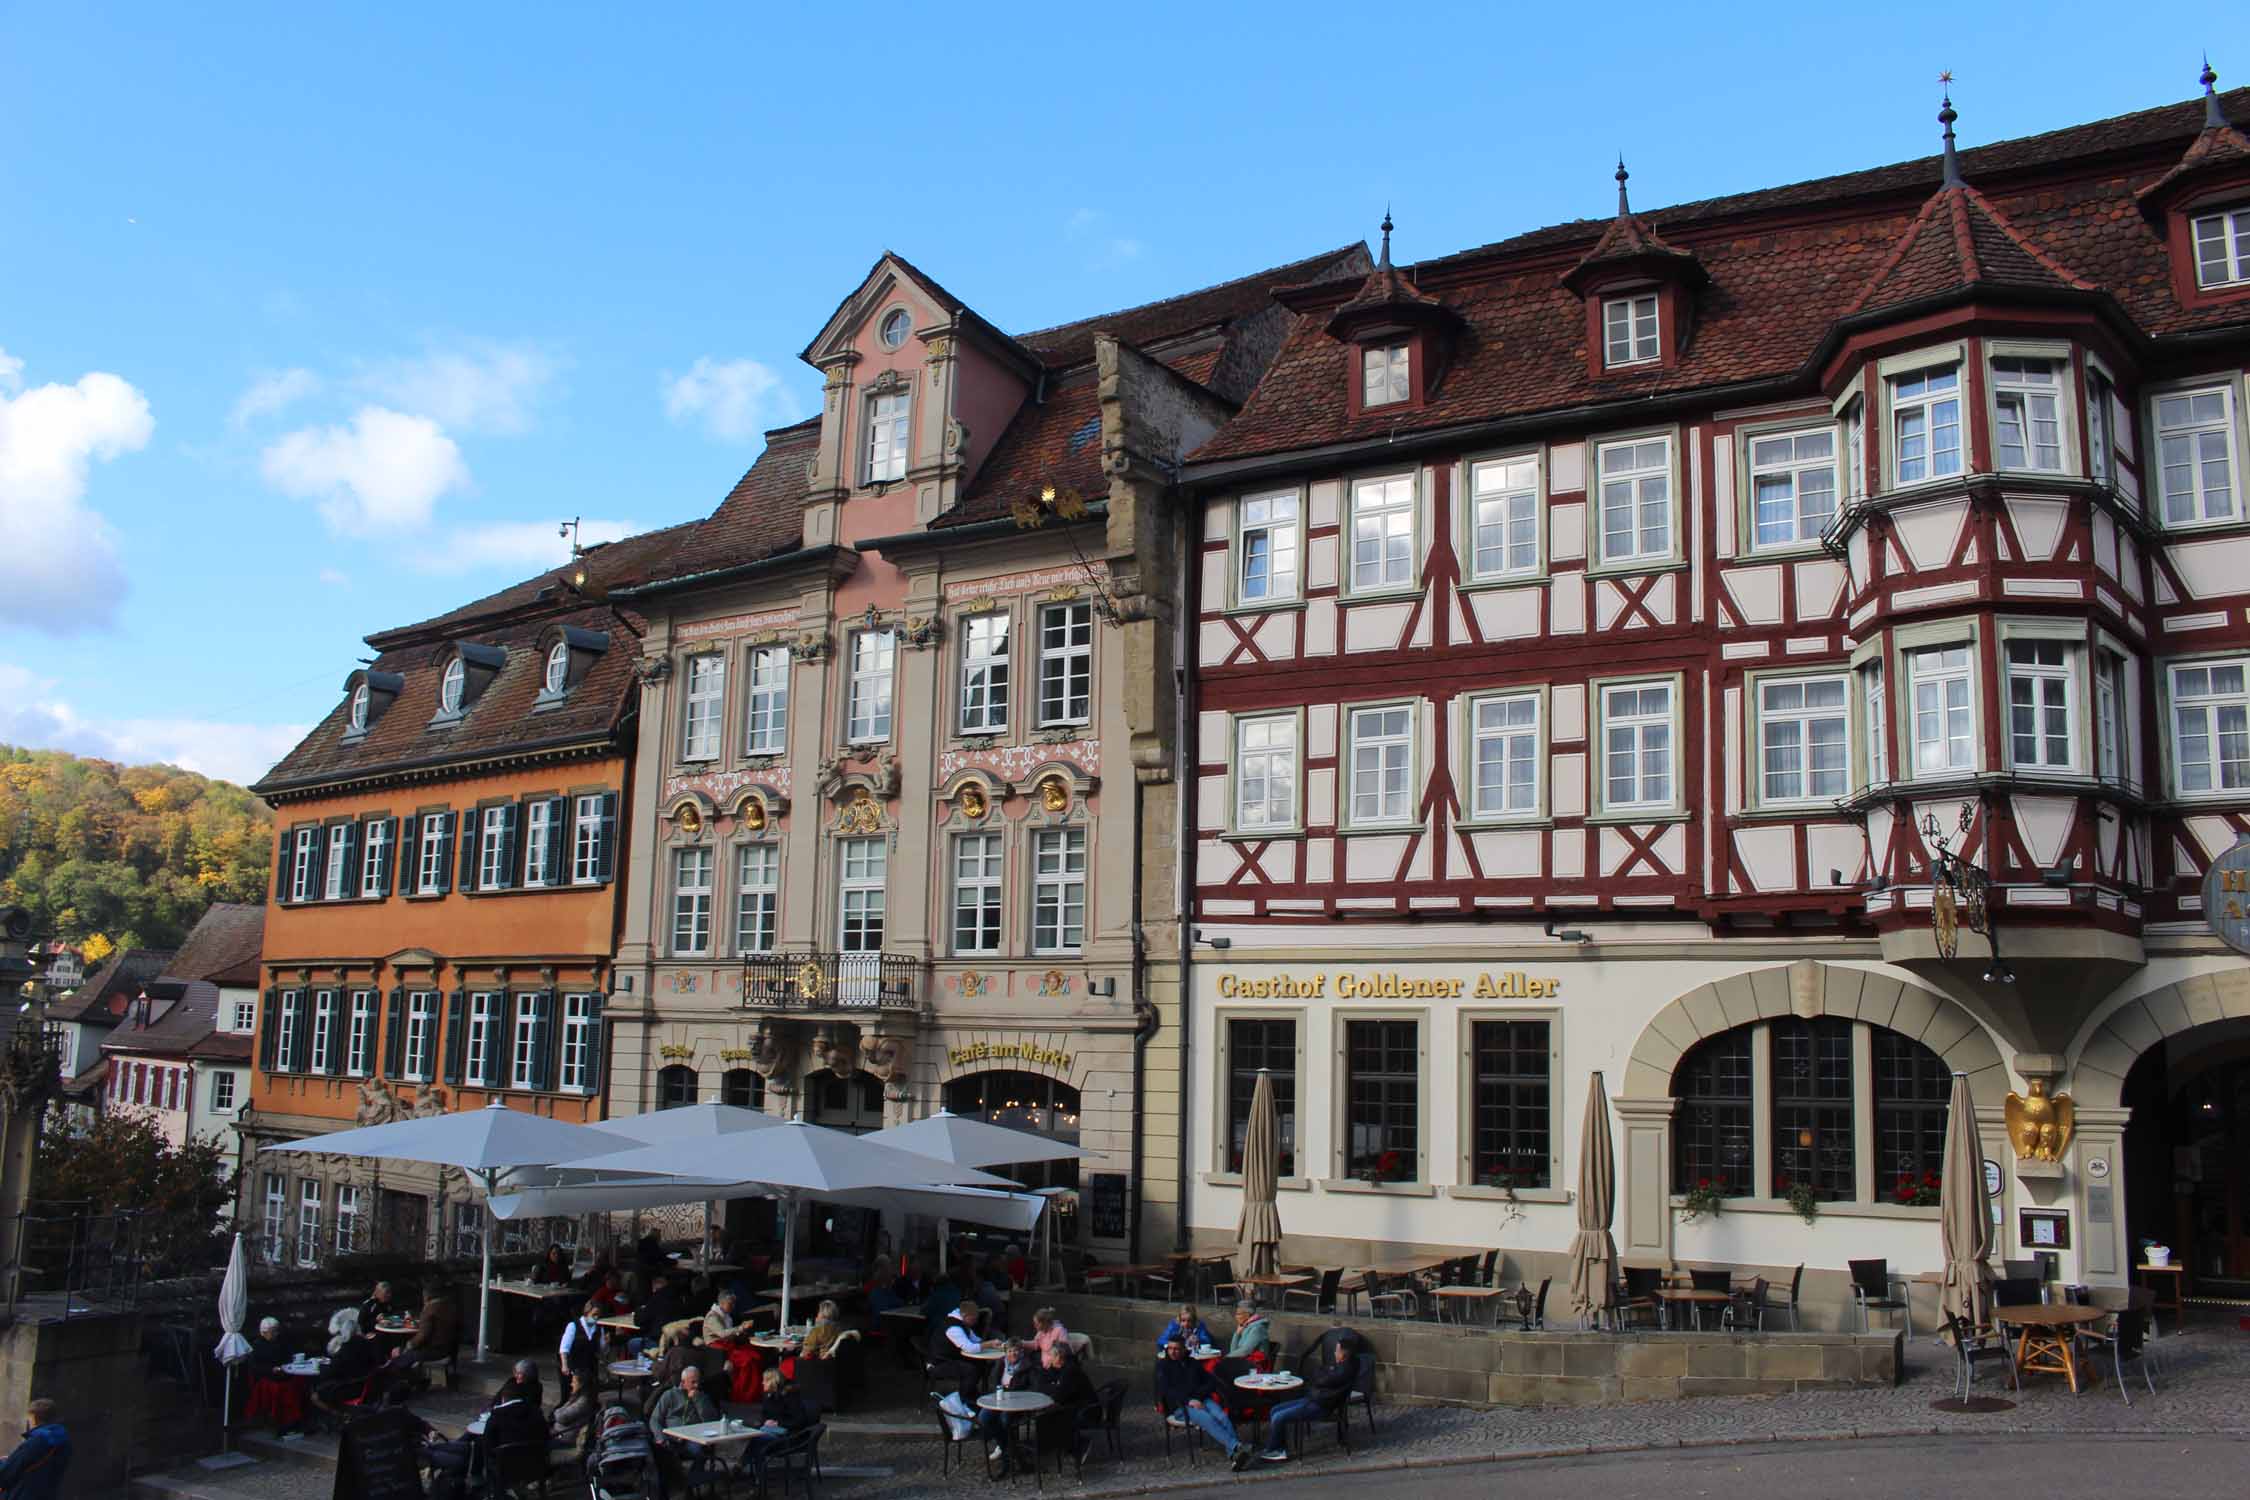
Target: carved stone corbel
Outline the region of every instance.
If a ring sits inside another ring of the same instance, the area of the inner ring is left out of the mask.
[[[885,1085],[886,1095],[897,1102],[908,1096],[914,1040],[911,1034],[883,1033],[865,1039],[861,1051],[861,1066]]]
[[[776,1019],[764,1019],[759,1022],[749,1050],[748,1066],[771,1084],[786,1083],[793,1077],[798,1043],[795,1029],[787,1023]]]
[[[861,1052],[859,1028],[851,1023],[838,1021],[823,1023],[815,1028],[813,1039],[813,1065],[847,1081],[859,1069]]]

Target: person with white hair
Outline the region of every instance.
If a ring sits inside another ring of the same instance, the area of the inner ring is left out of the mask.
[[[281,1337],[282,1324],[271,1316],[260,1319],[249,1357],[252,1377],[244,1414],[245,1421],[270,1419],[277,1437],[291,1435],[305,1420],[304,1382],[283,1372],[283,1367],[292,1361],[293,1354]]]
[[[350,1341],[359,1337],[361,1332],[360,1313],[357,1306],[341,1308],[331,1316],[328,1325],[329,1338],[326,1346],[328,1354],[333,1357]]]
[[[332,1316],[329,1325],[332,1336],[327,1346],[329,1358],[311,1389],[312,1404],[323,1414],[341,1423],[349,1414],[345,1409],[350,1403],[370,1403],[379,1390],[370,1388],[370,1379],[380,1371],[385,1361],[385,1351],[370,1327],[363,1326],[359,1307],[346,1307]]]

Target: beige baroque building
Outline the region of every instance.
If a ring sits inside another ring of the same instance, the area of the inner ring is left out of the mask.
[[[859,1131],[947,1109],[1058,1136],[1098,1153],[1092,1160],[1013,1174],[1081,1190],[1065,1234],[1112,1256],[1171,1244],[1177,1220],[1180,890],[1175,873],[1178,620],[1170,593],[1184,534],[1169,481],[1180,455],[1217,430],[1277,347],[1285,320],[1272,289],[1366,265],[1358,246],[1177,299],[1029,335],[1007,336],[902,259],[885,254],[803,353],[825,380],[821,415],[779,431],[735,489],[647,581],[616,593],[646,619],[627,916],[607,1018],[614,1038],[609,1108],[621,1114],[717,1099]]]

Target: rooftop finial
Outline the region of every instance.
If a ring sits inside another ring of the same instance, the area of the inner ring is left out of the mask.
[[[1627,191],[1628,172],[1621,152],[1620,151],[1615,177],[1618,187],[1618,217],[1623,218],[1630,215]]]
[[[1390,209],[1387,204],[1385,214],[1380,226],[1381,234],[1380,267],[1387,268],[1391,267],[1391,255],[1390,242],[1393,226]]]
[[[1941,72],[1939,79],[1943,91],[1941,109],[1937,117],[1943,128],[1943,186],[1948,188],[1965,186],[1956,154],[1955,137],[1953,127],[1958,116],[1950,100],[1950,86],[1952,75],[1949,70]]]
[[[2206,53],[2200,78],[2204,91],[2205,114],[2204,123],[2205,128],[2224,128],[2228,124],[2215,91],[2217,76]]]

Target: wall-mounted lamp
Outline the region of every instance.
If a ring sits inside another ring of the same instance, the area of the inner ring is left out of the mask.
[[[1211,947],[1220,950],[1225,950],[1231,948],[1231,939],[1225,936],[1214,936],[1202,939]]]
[[[1582,930],[1569,928],[1558,929],[1558,919],[1550,918],[1545,923],[1543,929],[1545,935],[1565,942],[1581,944],[1592,942],[1591,935]]]

